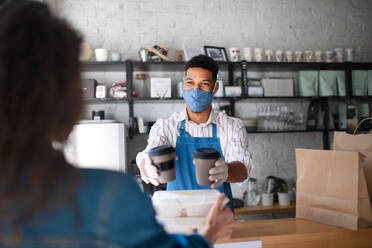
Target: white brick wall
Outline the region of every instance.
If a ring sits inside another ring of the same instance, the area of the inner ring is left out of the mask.
[[[294,50],[317,49],[326,50],[338,47],[352,47],[359,51],[359,58],[364,61],[372,61],[372,1],[368,0],[202,0],[154,0],[46,0],[53,2],[59,14],[71,21],[94,47],[102,47],[122,52],[125,60],[137,58],[137,50],[144,45],[151,46],[158,42],[165,43],[171,50],[182,49],[182,44],[198,47],[209,45],[228,47],[259,47],[274,49],[290,49]],[[272,174],[286,178],[296,177],[294,148],[322,148],[322,133],[308,133],[306,134],[250,134],[250,147],[255,163],[253,174],[262,183],[265,177]],[[171,102],[136,103],[134,112],[148,120],[154,120],[159,117],[164,117],[184,107],[181,101]],[[109,104],[91,104],[87,106],[86,117],[88,118],[92,109],[105,109],[107,118],[114,118],[127,122],[128,104]],[[254,117],[257,107],[274,102],[272,101],[243,101],[236,104],[236,114],[241,117]],[[93,75],[105,83],[111,83],[119,80],[118,76],[126,76],[123,74],[104,72]],[[137,149],[144,146],[143,138],[132,141],[134,148],[128,152],[134,157]],[[287,102],[305,113],[308,103]],[[172,76],[172,83],[177,83],[182,74],[165,72],[166,75]],[[287,74],[273,74],[269,76],[282,76]],[[236,185],[234,191],[239,195]]]
[[[361,59],[372,60],[372,14],[372,1],[368,0],[241,0],[167,0],[150,1],[146,0],[54,0],[61,15],[67,17],[85,35],[86,39],[96,47],[102,46],[110,49],[119,50],[124,53],[126,58],[135,58],[137,49],[142,45],[150,46],[158,42],[162,42],[172,49],[181,49],[183,43],[197,47],[201,47],[206,44],[226,47],[236,46],[241,48],[245,46],[260,47],[275,49],[332,49],[338,47],[353,47],[359,49],[364,54]]]

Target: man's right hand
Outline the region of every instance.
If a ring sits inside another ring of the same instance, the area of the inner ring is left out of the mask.
[[[142,162],[141,166],[140,167],[141,178],[144,182],[148,184],[150,183],[154,185],[154,186],[158,186],[159,184],[159,179],[158,181],[159,176],[159,172],[157,168],[153,165],[151,160],[149,156],[147,155],[146,155]]]

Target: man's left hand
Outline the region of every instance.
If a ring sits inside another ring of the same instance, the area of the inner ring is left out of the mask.
[[[212,188],[216,188],[220,186],[227,180],[228,176],[228,164],[221,158],[219,158],[215,163],[215,167],[211,168],[209,171],[210,177],[209,175],[209,180],[214,182],[211,186]]]

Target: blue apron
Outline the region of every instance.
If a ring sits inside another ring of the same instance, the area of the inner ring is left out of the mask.
[[[192,137],[185,129],[185,119],[181,123],[179,130],[180,135],[177,139],[176,148],[176,154],[178,157],[176,164],[176,180],[172,181],[167,184],[167,190],[180,190],[203,189],[211,189],[211,186],[202,186],[197,183],[196,179],[192,153],[199,148],[213,148],[219,151],[223,159],[223,154],[221,149],[220,140],[217,136],[217,128],[215,124],[213,124],[213,137]],[[220,187],[216,188],[221,192],[225,193],[226,197],[230,199],[228,205],[233,212],[233,203],[231,189],[229,183],[223,183]]]

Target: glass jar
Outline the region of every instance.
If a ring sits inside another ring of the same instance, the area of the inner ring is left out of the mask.
[[[257,180],[254,178],[249,178],[248,183],[248,190],[245,197],[245,205],[251,206],[255,206],[259,203],[260,199],[260,195],[258,191]]]
[[[136,74],[135,77],[134,87],[133,91],[136,92],[137,95],[142,98],[146,98],[149,97],[147,84],[146,81],[146,74]]]

